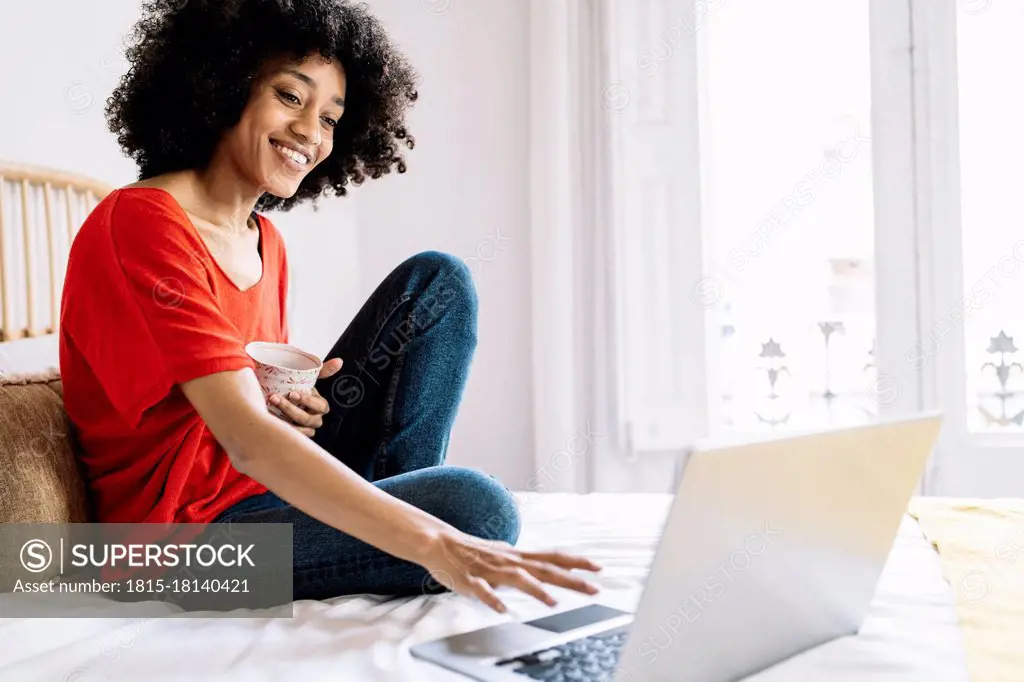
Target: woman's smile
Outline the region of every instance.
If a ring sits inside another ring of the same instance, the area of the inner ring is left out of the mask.
[[[298,145],[292,144],[282,143],[274,139],[270,139],[270,144],[277,154],[283,159],[285,167],[291,171],[298,173],[307,173],[316,157],[315,153],[305,150]]]

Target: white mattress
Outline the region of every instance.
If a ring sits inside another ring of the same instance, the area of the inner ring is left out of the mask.
[[[494,614],[481,605],[450,594],[390,600],[367,596],[295,603],[294,619],[0,619],[0,681],[127,682],[195,679],[252,682],[260,680],[407,680],[444,682],[464,679],[410,657],[408,647],[415,643],[493,623],[517,615],[530,618],[547,610],[526,596],[508,592],[509,616]],[[967,682],[963,652],[949,588],[940,576],[938,558],[908,517],[903,525],[861,635],[833,641],[751,678],[750,682],[799,682],[807,679],[835,682]],[[607,567],[597,579],[603,603],[633,610],[667,509],[668,497],[652,495],[524,495],[520,495],[525,523],[521,546],[558,547],[591,557]],[[564,606],[575,605],[576,597],[560,591]]]

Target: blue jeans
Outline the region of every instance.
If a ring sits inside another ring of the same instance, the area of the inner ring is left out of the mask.
[[[444,465],[450,432],[462,396],[476,342],[477,298],[469,270],[462,261],[442,253],[426,252],[410,258],[393,271],[370,296],[326,358],[342,357],[343,370],[316,385],[331,407],[314,439],[321,447],[382,490],[474,536],[515,543],[521,525],[517,506],[509,491],[494,478],[474,470]],[[321,599],[353,593],[404,595],[443,591],[422,567],[396,558],[315,519],[270,492],[244,499],[221,514],[215,522],[288,523],[293,525],[294,599]]]

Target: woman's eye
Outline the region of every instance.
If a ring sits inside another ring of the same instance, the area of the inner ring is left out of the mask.
[[[336,127],[336,126],[338,122],[328,117],[323,117],[322,119],[328,126],[332,128]]]
[[[290,93],[283,91],[278,91],[279,96],[283,99],[294,104],[299,104],[299,99],[294,95]]]

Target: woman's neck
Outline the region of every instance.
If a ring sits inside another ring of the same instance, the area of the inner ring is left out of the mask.
[[[249,219],[262,192],[240,176],[236,170],[214,160],[207,168],[201,171],[184,171],[171,181],[179,186],[184,196],[183,209],[212,225],[232,232],[243,231],[247,228]]]

